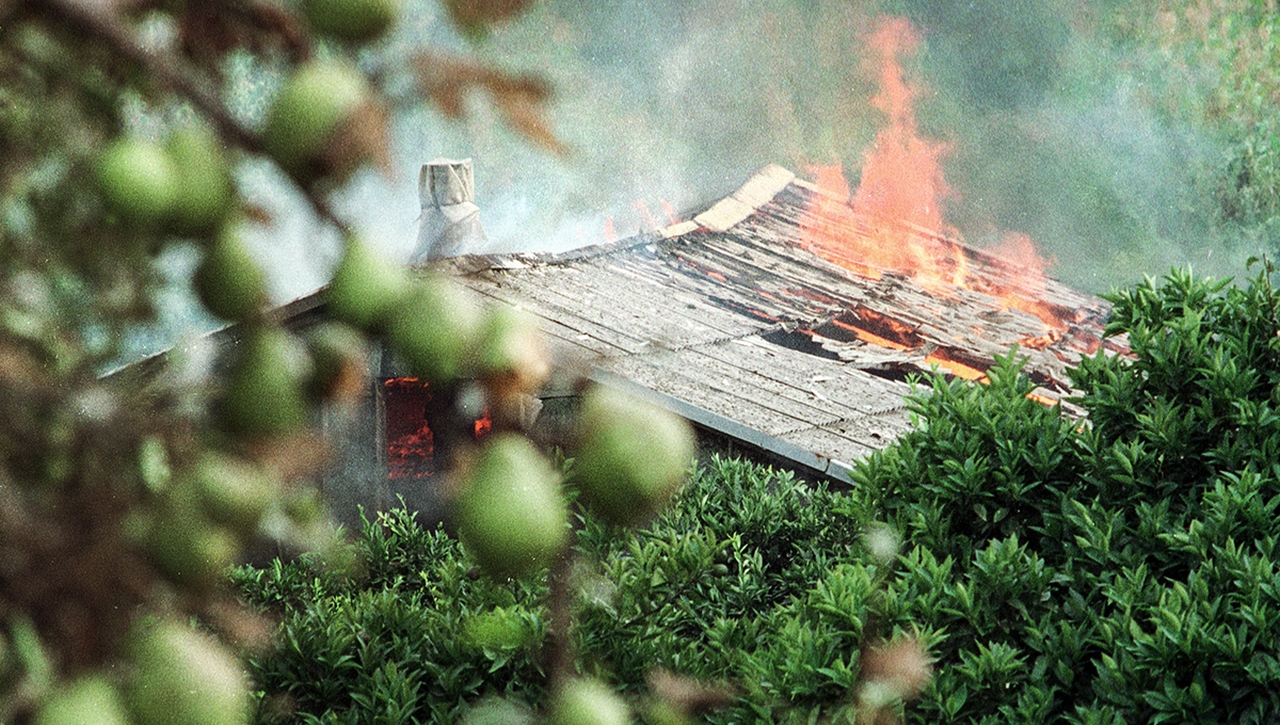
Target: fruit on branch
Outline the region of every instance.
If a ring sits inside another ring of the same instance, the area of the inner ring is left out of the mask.
[[[564,683],[553,693],[546,725],[629,725],[632,721],[629,707],[621,697],[604,683],[594,679],[574,678]]]
[[[330,308],[336,318],[353,326],[369,332],[378,332],[383,329],[392,311],[403,299],[410,286],[409,278],[403,268],[384,258],[366,242],[356,236],[349,236],[344,241],[343,254],[329,283],[327,292]]]
[[[303,385],[310,372],[310,361],[302,344],[288,332],[274,327],[258,327],[250,330],[246,338],[239,343],[240,348],[228,373],[224,390],[217,404],[222,424],[229,431],[244,437],[281,436],[300,429],[309,421]]]
[[[184,625],[170,621],[142,625],[142,630],[134,634],[130,648],[135,668],[126,696],[138,725],[240,725],[248,721],[250,702],[244,674],[234,656],[220,645]]]
[[[130,719],[121,695],[106,677],[100,674],[82,676],[59,687],[42,703],[33,720],[33,725],[130,725]]]
[[[177,180],[177,193],[169,214],[172,228],[180,234],[203,235],[216,231],[231,210],[235,195],[230,166],[219,140],[209,127],[201,125],[191,125],[176,129],[167,140],[165,148],[174,166]]]
[[[305,333],[304,339],[313,364],[312,374],[307,382],[307,391],[313,399],[349,403],[358,399],[363,391],[368,371],[368,357],[365,339],[356,329],[342,323],[330,322],[321,324]]]
[[[198,493],[204,511],[212,521],[242,536],[250,534],[256,529],[263,514],[279,492],[279,482],[264,470],[249,462],[225,454],[209,451],[202,455],[193,468],[186,475],[191,480],[178,482],[179,486],[189,486]]]
[[[193,284],[198,297],[208,310],[219,317],[235,321],[246,321],[268,303],[266,275],[250,254],[242,236],[241,222],[232,222],[224,226],[202,260],[193,278]]]
[[[560,489],[560,477],[545,457],[523,436],[508,433],[496,435],[488,441],[461,481],[455,509],[460,539],[484,571],[496,576],[515,576],[549,565],[567,544],[568,510]]]
[[[161,222],[175,203],[179,188],[178,173],[171,158],[161,145],[141,138],[121,138],[112,142],[98,158],[95,167],[96,180],[105,200],[110,208],[128,222],[149,225]]]
[[[550,374],[550,367],[536,320],[530,313],[510,305],[501,304],[491,309],[486,316],[482,330],[480,347],[477,359],[477,375],[497,398],[512,393],[531,393],[538,389]]]
[[[342,41],[360,44],[376,40],[384,34],[394,22],[399,10],[399,0],[302,0],[302,9],[312,27],[319,33]]]
[[[620,525],[635,525],[645,521],[668,501],[682,486],[694,453],[694,439],[691,427],[680,417],[613,388],[596,384],[584,395],[580,416],[580,433],[573,475],[589,508],[609,522]]]
[[[488,34],[489,25],[505,20],[522,12],[531,4],[533,0],[486,0],[482,2],[475,0],[445,0],[446,9],[452,21],[464,32],[471,36],[481,38]]]
[[[388,340],[413,375],[432,383],[446,382],[468,374],[473,366],[481,315],[468,290],[446,277],[431,277],[416,282],[392,313],[387,330]]]
[[[359,158],[343,159],[343,163],[333,164],[332,149],[340,128],[373,102],[373,95],[364,76],[352,66],[333,60],[312,60],[295,70],[271,105],[263,133],[263,142],[266,152],[286,170],[307,180],[331,171],[337,180],[343,180],[363,159]]]
[[[241,547],[238,537],[229,530],[205,519],[201,512],[188,507],[185,502],[174,501],[169,509],[154,514],[146,540],[146,550],[150,560],[166,579],[182,587],[194,590],[206,590],[216,585],[227,568],[234,564]]]

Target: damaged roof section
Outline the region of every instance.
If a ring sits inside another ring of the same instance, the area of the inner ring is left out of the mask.
[[[685,409],[703,412],[711,427],[746,426],[786,451],[803,450],[837,468],[891,442],[910,425],[903,398],[909,393],[908,374],[935,369],[969,379],[981,379],[993,356],[1017,345],[1046,404],[1071,394],[1064,369],[1105,344],[1119,352],[1124,348],[1101,337],[1107,302],[1071,289],[1020,264],[927,231],[857,216],[844,201],[776,166],[768,166],[732,195],[692,219],[657,233],[559,255],[525,254],[447,259],[440,264],[481,295],[524,307],[539,316],[557,357],[591,364],[605,376],[628,381]],[[879,262],[867,249],[924,259],[917,269]]]

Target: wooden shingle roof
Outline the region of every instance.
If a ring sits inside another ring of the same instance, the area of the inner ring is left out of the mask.
[[[1026,370],[1048,400],[1070,393],[1063,369],[1102,346],[1101,331],[1108,303],[1027,271],[1022,266],[932,232],[857,216],[845,203],[777,166],[768,166],[732,195],[688,221],[651,234],[558,255],[532,254],[457,257],[438,263],[483,297],[518,304],[538,316],[557,357],[594,365],[596,376],[648,394],[702,424],[753,438],[817,469],[835,473],[851,461],[888,444],[910,425],[903,397],[909,393],[907,374],[941,365],[943,370],[972,379],[1015,344],[1028,359]],[[960,287],[899,269],[877,268],[858,255],[869,244],[909,245],[964,282]],[[844,240],[857,241],[844,252]]]

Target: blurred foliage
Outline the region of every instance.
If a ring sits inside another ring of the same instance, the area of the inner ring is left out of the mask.
[[[271,311],[266,275],[244,241],[247,229],[271,236],[279,219],[247,198],[237,173],[250,166],[275,167],[277,181],[306,202],[310,223],[329,227],[345,250],[361,244],[331,200],[354,173],[385,162],[389,148],[386,80],[361,68],[399,17],[399,2],[191,2],[35,0],[0,5],[0,494],[0,722],[56,724],[88,721],[228,725],[244,719],[247,701],[239,654],[266,645],[269,625],[236,602],[222,573],[259,539],[273,539],[287,550],[318,549],[335,569],[351,563],[314,485],[332,453],[321,422],[363,395],[368,373],[367,347],[385,333],[379,325],[327,323],[305,338]],[[547,147],[556,140],[543,116],[544,86],[475,61],[436,64],[421,48],[402,55],[405,64],[461,89],[488,90],[518,132]],[[470,364],[482,342],[501,347],[510,340],[478,330],[454,349],[421,353],[439,368],[468,359],[449,371],[490,390],[480,396],[497,403],[541,384],[547,365],[535,340],[526,355]],[[172,270],[174,259],[190,260],[203,317],[236,324],[220,334],[131,366],[138,341],[162,326],[189,281]],[[467,2],[465,22],[474,30],[514,14],[523,3]],[[386,294],[379,321],[405,315],[429,284],[419,280]],[[380,267],[347,285],[354,298],[392,277]],[[404,104],[424,105],[433,99],[420,76]],[[448,332],[433,308],[434,325],[398,351]],[[470,302],[451,300],[449,311],[459,315]],[[504,337],[527,333],[510,323]]]

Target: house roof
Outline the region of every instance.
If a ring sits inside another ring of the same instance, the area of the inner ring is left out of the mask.
[[[942,365],[943,370],[973,379],[992,364],[992,355],[1017,346],[1029,358],[1025,370],[1041,387],[1037,392],[1054,401],[1070,392],[1064,369],[1102,346],[1102,324],[1110,308],[1105,301],[1073,290],[1026,267],[927,230],[859,216],[842,200],[773,164],[761,170],[737,191],[687,222],[625,240],[557,255],[523,254],[454,257],[437,263],[485,298],[519,305],[538,315],[556,356],[593,365],[596,377],[643,394],[699,423],[817,470],[836,475],[852,461],[886,445],[909,427],[906,374]],[[929,261],[929,275],[865,260],[865,248],[904,250]]]

